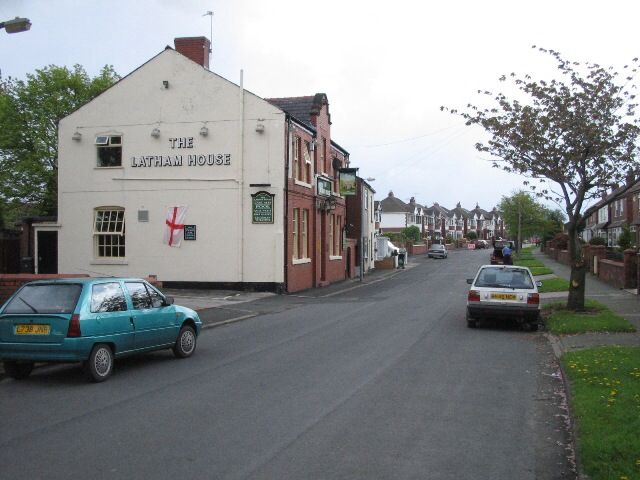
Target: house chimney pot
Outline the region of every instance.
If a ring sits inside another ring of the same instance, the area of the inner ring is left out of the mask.
[[[207,69],[209,69],[210,51],[211,41],[205,37],[180,37],[174,39],[175,50],[179,53],[185,56]]]

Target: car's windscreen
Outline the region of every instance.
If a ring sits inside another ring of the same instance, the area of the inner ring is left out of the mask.
[[[432,250],[444,250],[444,246],[440,244],[436,244],[431,247]]]
[[[475,286],[480,287],[499,287],[519,289],[533,289],[534,287],[532,279],[526,270],[520,269],[483,268],[480,272],[477,279],[476,278]]]
[[[68,314],[74,312],[82,287],[80,284],[44,284],[40,285],[26,285],[9,301],[4,310],[4,313],[19,314]]]

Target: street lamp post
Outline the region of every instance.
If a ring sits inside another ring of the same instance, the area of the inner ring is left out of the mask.
[[[15,19],[2,22],[0,22],[0,29],[4,28],[6,32],[10,34],[27,31],[31,28],[31,23],[29,19],[25,18],[16,17]]]

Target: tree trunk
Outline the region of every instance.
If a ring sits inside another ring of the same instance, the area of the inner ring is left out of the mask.
[[[578,236],[577,222],[571,222],[568,227],[569,240],[568,245],[571,270],[567,309],[575,311],[580,311],[584,310],[585,298],[586,266],[584,262],[582,248]]]

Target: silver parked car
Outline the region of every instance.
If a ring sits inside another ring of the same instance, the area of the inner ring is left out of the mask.
[[[535,281],[529,269],[525,267],[506,265],[485,265],[480,267],[474,279],[467,279],[467,283],[471,284],[468,294],[466,319],[468,327],[475,328],[480,320],[489,319],[515,320],[520,324],[532,330],[537,330],[540,319],[540,301],[538,288],[543,283],[539,281]]]
[[[428,251],[428,258],[447,258],[448,255],[446,247],[444,244],[433,244]]]

